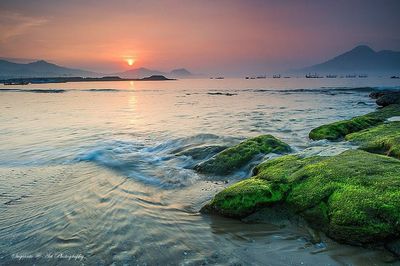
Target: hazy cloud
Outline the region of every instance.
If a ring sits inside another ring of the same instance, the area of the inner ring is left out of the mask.
[[[16,36],[23,34],[33,27],[36,27],[42,25],[47,22],[47,19],[42,18],[38,17],[32,17],[24,15],[20,13],[12,12],[5,10],[0,10],[0,42],[5,42],[10,39]]]

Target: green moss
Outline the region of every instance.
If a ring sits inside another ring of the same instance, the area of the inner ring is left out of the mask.
[[[400,122],[392,122],[384,124],[378,126],[355,133],[350,134],[346,136],[346,140],[354,142],[360,145],[360,149],[370,152],[382,154],[394,157],[400,159]]]
[[[351,133],[356,132],[378,125],[382,123],[387,119],[391,117],[400,115],[400,105],[396,105],[394,104],[380,109],[374,112],[365,115],[352,118],[352,119],[340,121],[318,127],[312,130],[309,134],[310,139],[315,140],[327,139],[328,140],[338,140],[343,138],[347,135]]]
[[[323,160],[324,157],[317,157],[317,156],[301,159],[295,155],[288,155],[272,160],[268,160],[258,165],[254,170],[255,178],[263,179],[275,182],[290,183],[297,180],[293,179],[298,177],[293,175],[293,173],[305,166],[305,165]]]
[[[227,211],[230,216],[249,214],[256,210],[260,203],[267,203],[271,205],[278,203],[305,218],[313,227],[321,229],[334,239],[347,243],[360,244],[386,240],[400,236],[400,160],[359,150],[350,150],[336,156],[303,158],[291,155],[286,156],[263,163],[256,168],[254,177],[236,184],[217,194],[207,208],[225,215]],[[268,200],[262,196],[264,191],[268,191]],[[243,200],[244,195],[249,200]]]
[[[268,205],[280,201],[283,197],[285,192],[288,188],[288,186],[283,184],[278,185],[261,179],[250,178],[232,185],[216,195],[212,201],[201,210],[203,211],[212,212],[216,212],[229,217],[244,217],[254,212],[259,207]]]
[[[280,153],[289,152],[290,148],[287,144],[277,139],[271,135],[262,135],[257,137],[248,139],[230,148],[224,150],[208,160],[196,166],[195,170],[202,173],[208,173],[222,175],[228,174],[242,167],[250,162],[259,154]]]

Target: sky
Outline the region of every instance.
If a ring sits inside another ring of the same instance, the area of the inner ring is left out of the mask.
[[[176,68],[186,68],[195,73],[245,74],[274,72],[304,67],[321,62],[361,44],[365,44],[376,50],[400,50],[400,1],[396,0],[291,0],[241,0],[167,0],[163,1],[147,0],[71,0],[67,1],[55,0],[0,0],[0,57],[31,59],[42,59],[68,67],[81,68],[104,73],[111,73],[141,67],[166,71]]]

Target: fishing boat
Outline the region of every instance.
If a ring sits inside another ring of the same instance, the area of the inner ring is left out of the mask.
[[[311,74],[310,72],[308,75],[307,73],[305,77],[308,78],[321,78],[320,75],[319,77],[317,73]]]
[[[337,75],[333,75],[329,74],[330,75],[326,75],[326,78],[337,78]]]

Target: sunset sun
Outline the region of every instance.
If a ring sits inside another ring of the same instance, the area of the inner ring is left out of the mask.
[[[131,58],[127,58],[129,59],[126,59],[127,64],[130,66],[132,66],[135,62],[135,60]]]

